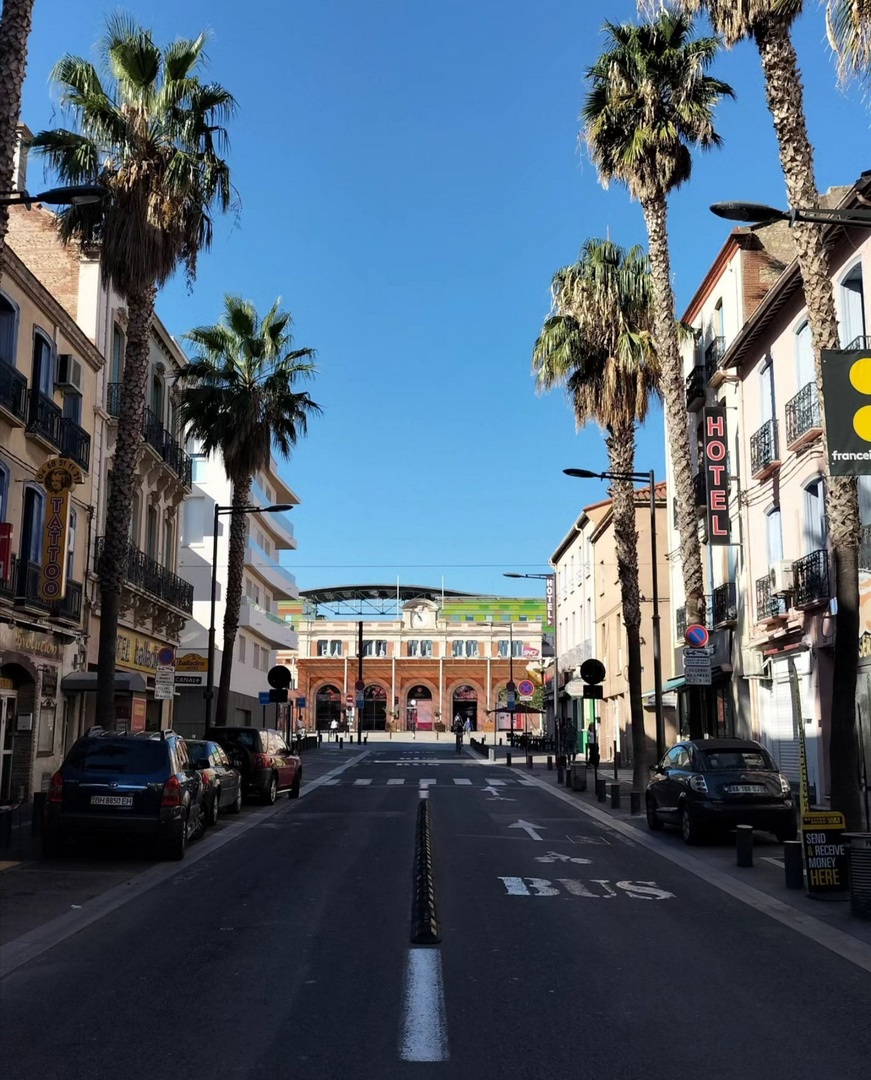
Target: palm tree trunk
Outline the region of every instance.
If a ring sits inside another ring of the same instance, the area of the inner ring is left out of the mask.
[[[634,484],[630,481],[614,481],[612,487],[612,505],[618,573],[620,583],[623,621],[627,637],[628,679],[633,766],[633,787],[641,791],[648,778],[649,741],[645,729],[645,718],[642,699],[641,640],[640,636],[641,616]],[[606,441],[611,471],[618,473],[630,473],[634,471],[635,449],[635,423],[610,426]]]
[[[216,725],[225,725],[227,721],[228,707],[235,641],[237,635],[242,594],[244,561],[246,541],[246,515],[235,511],[250,505],[252,477],[248,476],[233,483],[232,505],[235,512],[230,515],[229,554],[226,599],[223,629],[223,648],[221,670],[216,709]]]
[[[20,117],[22,89],[26,71],[28,42],[32,21],[33,0],[4,0],[0,25],[0,193],[12,192],[13,172],[16,141],[16,128]],[[9,212],[8,206],[0,206],[0,274],[2,274]]]
[[[797,222],[793,232],[803,283],[815,361],[815,371],[823,428],[823,453],[837,598],[835,655],[829,750],[829,766],[832,808],[844,813],[848,828],[861,828],[856,727],[856,696],[859,626],[858,588],[859,510],[855,477],[829,477],[820,355],[822,349],[837,349],[840,345],[833,289],[821,225]],[[812,148],[807,134],[801,79],[787,19],[772,16],[756,30],[755,36],[763,68],[768,106],[773,119],[790,206],[808,209],[818,207]]]
[[[676,324],[667,229],[667,202],[664,196],[642,202],[642,207],[648,234],[653,292],[654,332],[662,368],[661,382],[666,418],[675,497],[687,623],[705,622],[704,580],[696,512],[685,383]],[[698,702],[694,695],[690,698],[690,737],[700,737],[702,733]]]
[[[136,462],[142,439],[142,429],[149,361],[149,340],[157,289],[152,286],[127,296],[128,314],[127,339],[116,437],[102,551],[99,564],[100,620],[96,706],[96,724],[112,730],[116,724],[114,694],[117,630],[121,592],[126,576],[133,494],[137,487]]]

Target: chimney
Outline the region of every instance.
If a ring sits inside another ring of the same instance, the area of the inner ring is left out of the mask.
[[[28,149],[25,144],[31,139],[33,134],[25,123],[19,121],[16,127],[16,139],[13,168],[13,191],[26,191],[27,171],[27,161]]]

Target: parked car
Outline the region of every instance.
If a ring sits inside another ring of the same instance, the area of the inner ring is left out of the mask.
[[[204,781],[203,808],[206,824],[213,826],[217,823],[221,810],[237,814],[241,812],[242,802],[242,787],[241,774],[232,764],[225,751],[214,741],[187,739],[186,743],[195,767],[199,770]]]
[[[126,835],[154,838],[159,857],[182,860],[187,842],[202,829],[201,804],[203,781],[189,756],[184,738],[171,731],[125,734],[94,727],[74,743],[59,770],[51,778],[44,822],[43,845],[46,855],[61,856],[66,839],[72,836]]]
[[[213,727],[206,730],[205,739],[216,742],[226,751],[234,767],[241,772],[243,794],[256,796],[269,805],[274,803],[279,793],[286,791],[291,799],[299,796],[302,773],[301,759],[289,749],[279,731],[272,729],[260,729],[249,727]]]
[[[708,832],[727,830],[742,824],[773,832],[780,842],[795,839],[797,832],[795,805],[788,780],[782,776],[767,750],[759,743],[752,740],[726,739],[703,739],[682,742],[670,749],[659,764],[651,767],[651,777],[646,790],[646,812],[649,829],[658,831],[667,823],[679,826],[686,844],[697,844]]]

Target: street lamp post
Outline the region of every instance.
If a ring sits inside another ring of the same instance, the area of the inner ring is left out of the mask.
[[[871,208],[822,208],[806,209],[796,208],[784,210],[752,202],[728,201],[710,205],[711,212],[723,219],[753,224],[770,224],[777,221],[787,221],[792,225],[805,222],[823,224],[839,223],[871,229]]]
[[[213,681],[216,627],[215,626],[218,546],[218,528],[220,516],[234,513],[249,514],[282,512],[292,510],[292,504],[277,504],[264,507],[252,506],[235,508],[231,506],[220,506],[216,501],[213,518],[213,546],[211,572],[210,615],[206,685],[205,690],[205,726],[207,730],[211,725],[213,700],[214,696]]]
[[[557,591],[554,586],[554,717],[554,733],[558,748],[562,742],[559,711],[558,642]],[[523,573],[505,572],[503,576],[511,578],[523,578],[541,580],[547,580],[555,575],[536,573]],[[542,689],[545,683],[543,667],[542,669]]]
[[[32,196],[26,191],[9,192],[0,194],[0,205],[24,205],[30,208],[33,203],[43,203],[53,205],[83,205],[96,203],[102,201],[108,194],[108,189],[99,185],[76,185],[51,189]]]
[[[653,610],[654,693],[655,707],[657,760],[661,760],[665,752],[665,731],[662,695],[661,649],[657,554],[655,478],[654,469],[646,473],[615,473],[603,472],[599,473],[583,469],[563,469],[565,474],[578,478],[592,478],[648,482],[650,491],[650,526],[651,542]]]

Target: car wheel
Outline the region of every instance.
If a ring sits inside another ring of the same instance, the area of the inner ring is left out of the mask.
[[[651,831],[661,831],[663,828],[663,824],[656,814],[655,804],[649,797],[646,801],[646,818],[648,826]]]
[[[289,793],[289,798],[294,799],[298,798],[300,794],[301,780],[301,768],[297,773]]]
[[[273,774],[268,788],[264,793],[263,800],[266,805],[272,805],[275,803],[277,796],[277,779]]]
[[[237,788],[237,789],[235,798],[230,808],[230,812],[237,815],[241,813],[242,807],[242,797],[241,782]]]
[[[688,845],[693,846],[701,842],[702,836],[702,830],[689,809],[688,805],[685,802],[681,809],[680,817],[681,833],[685,843]]]
[[[779,843],[784,843],[788,841],[793,841],[797,839],[797,826],[794,821],[791,825],[779,830],[776,830],[775,834],[776,838]]]
[[[206,818],[206,824],[211,827],[216,826],[218,821],[220,808],[220,790],[217,789],[209,806]]]
[[[186,813],[180,827],[173,838],[164,842],[161,846],[160,850],[160,854],[163,859],[174,861],[179,861],[183,860],[186,848],[188,827],[188,817]]]
[[[59,833],[53,832],[47,832],[43,834],[42,849],[42,853],[44,857],[51,859],[58,859],[63,857],[64,851],[64,842],[63,838]]]

